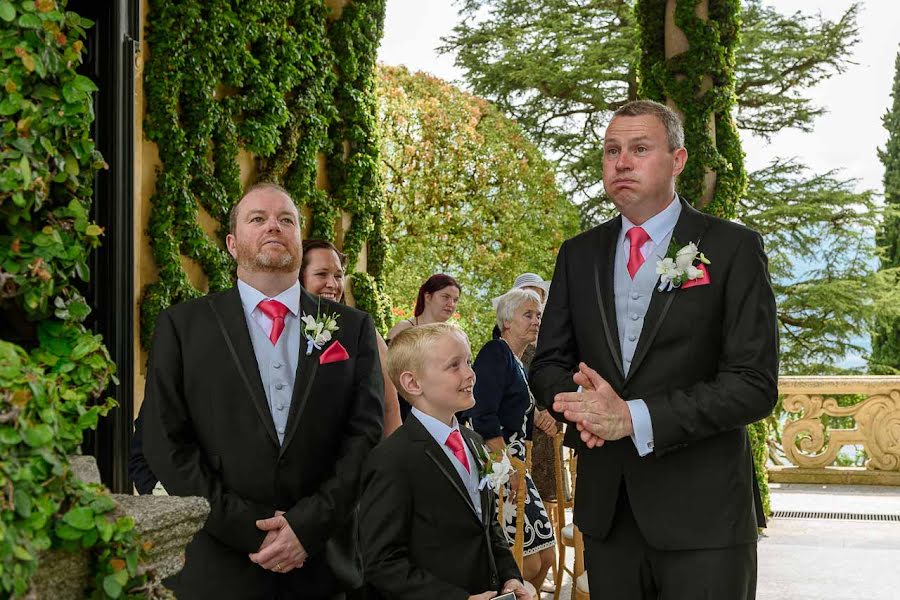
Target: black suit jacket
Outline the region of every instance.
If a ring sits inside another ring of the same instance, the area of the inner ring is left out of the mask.
[[[640,458],[630,437],[589,450],[575,435],[579,458],[574,520],[587,535],[602,537],[609,532],[621,483],[623,479],[632,510],[646,540],[657,549],[715,548],[750,542],[757,539],[757,527],[765,524],[745,426],[769,415],[776,401],[778,357],[776,310],[760,235],[742,226],[703,214],[683,202],[682,212],[673,234],[679,246],[694,241],[709,259],[710,284],[663,292],[654,289],[629,373],[623,373],[614,301],[614,259],[621,222],[620,216],[565,242],[560,250],[531,370],[531,385],[539,404],[551,408],[555,394],[577,389],[571,378],[581,360],[596,370],[623,399],[644,399],[650,412],[655,447],[651,454]]]
[[[279,445],[260,377],[238,289],[232,289],[168,308],[158,317],[148,367],[144,408],[144,449],[152,471],[171,495],[202,496],[210,501],[211,511],[205,525],[187,548],[186,563],[174,586],[179,598],[258,598],[287,597],[320,598],[335,594],[341,586],[325,554],[334,554],[330,539],[355,516],[361,467],[366,455],[381,440],[383,424],[383,384],[373,322],[364,312],[322,299],[322,313],[338,313],[336,339],[347,349],[349,360],[319,365],[320,349],[307,356],[302,342],[284,442]],[[252,563],[247,555],[258,551],[265,534],[254,526],[256,520],[272,516],[281,509],[309,556],[304,566],[287,574],[275,574]],[[301,313],[317,315],[317,297],[301,292]]]
[[[447,455],[414,415],[410,415],[402,426],[372,452],[366,462],[363,475],[363,490],[360,502],[360,540],[363,552],[365,579],[371,587],[370,597],[388,600],[419,600],[430,598],[445,600],[466,600],[470,595],[492,590],[499,591],[504,582],[521,576],[496,518],[494,493],[487,489],[481,491],[482,518],[478,517],[463,483]],[[477,461],[476,445],[484,444],[479,435],[462,426],[460,432]]]

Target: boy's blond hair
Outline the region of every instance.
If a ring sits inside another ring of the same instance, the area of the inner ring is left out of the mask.
[[[427,350],[437,339],[450,334],[459,335],[468,343],[468,337],[462,329],[452,323],[431,323],[405,329],[392,338],[388,349],[387,362],[388,374],[398,391],[403,391],[400,382],[400,374],[407,372],[420,373],[427,357]]]

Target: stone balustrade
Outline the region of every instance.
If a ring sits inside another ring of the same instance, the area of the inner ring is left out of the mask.
[[[185,547],[195,534],[204,524],[209,512],[208,502],[203,498],[192,497],[140,496],[113,494],[120,510],[134,519],[136,529],[147,550],[147,559],[140,567],[153,572],[146,595],[153,598],[171,598],[172,594],[163,588],[161,580],[180,571],[183,565]],[[57,550],[41,554],[38,570],[32,579],[28,600],[83,600],[90,576],[87,550],[80,552],[68,552]],[[100,483],[100,475],[93,457],[78,456],[70,458],[70,464],[77,477],[88,483]]]
[[[779,378],[779,392],[783,397],[784,410],[799,417],[785,422],[782,435],[784,454],[792,464],[788,466],[773,466],[769,468],[770,481],[786,483],[834,483],[888,485],[900,485],[900,377],[860,376],[837,376],[831,377],[809,376],[788,376]],[[864,467],[843,467],[833,465],[842,448],[849,445],[862,446],[868,457]],[[849,417],[855,422],[852,428],[825,427],[822,416]],[[835,395],[865,395],[865,399],[850,406],[840,406]]]

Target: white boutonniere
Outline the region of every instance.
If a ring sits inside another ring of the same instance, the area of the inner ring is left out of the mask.
[[[307,346],[306,355],[311,355],[313,348],[321,350],[323,345],[332,339],[333,333],[340,329],[337,325],[338,314],[321,314],[321,306],[319,302],[316,317],[305,313],[301,319],[303,326],[302,332],[307,341]]]
[[[709,265],[710,261],[699,250],[697,244],[691,242],[678,249],[677,242],[673,237],[670,243],[666,256],[659,259],[656,265],[656,273],[660,276],[659,291],[670,291],[681,286],[684,282],[702,278],[705,274],[704,270],[698,267],[695,263]]]
[[[483,446],[478,446],[479,470],[479,475],[480,479],[478,487],[479,490],[484,489],[487,485],[497,494],[500,488],[509,481],[510,475],[512,471],[512,465],[506,453],[502,450],[490,452]]]

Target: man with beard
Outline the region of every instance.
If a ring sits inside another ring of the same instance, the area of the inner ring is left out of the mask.
[[[144,407],[144,449],[151,468],[171,495],[206,497],[210,504],[210,516],[187,548],[185,567],[171,584],[179,599],[335,599],[354,586],[354,550],[339,532],[348,531],[355,511],[361,463],[382,435],[383,385],[373,322],[366,313],[310,295],[297,282],[302,252],[298,211],[286,191],[272,183],[251,187],[232,211],[226,245],[237,264],[237,286],[163,310],[157,320],[147,374]],[[307,329],[308,317],[332,331],[330,337]]]

